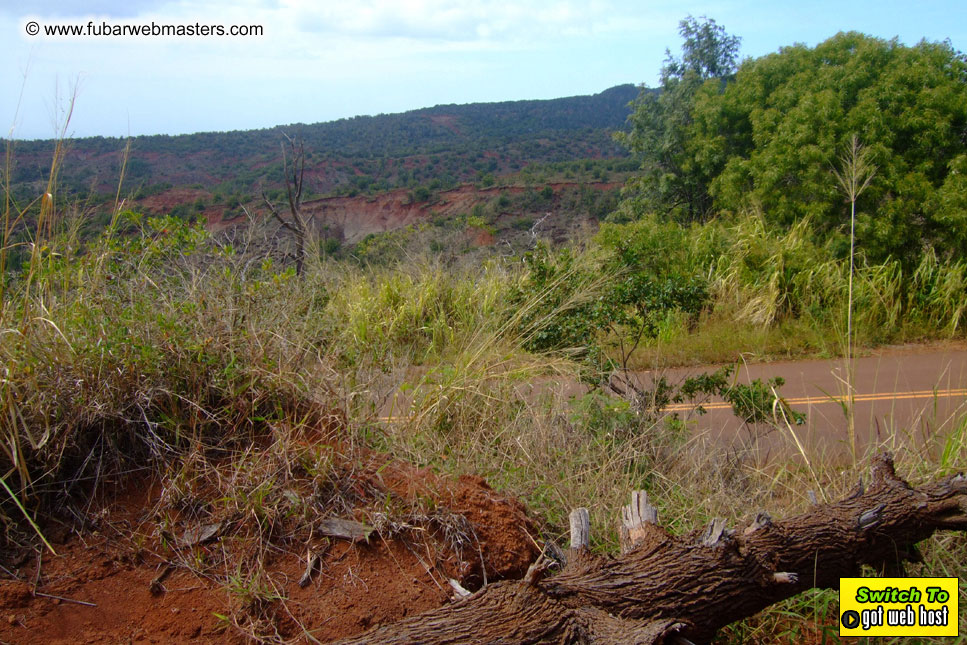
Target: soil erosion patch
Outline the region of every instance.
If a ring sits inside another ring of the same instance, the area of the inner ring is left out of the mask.
[[[498,579],[520,578],[537,555],[536,530],[519,503],[496,494],[481,478],[463,477],[455,481],[377,455],[340,464],[340,500],[353,502],[338,512],[293,522],[283,517],[249,517],[236,513],[192,512],[188,505],[174,512],[170,504],[173,481],[124,481],[88,507],[86,528],[49,523],[44,528],[58,553],[7,553],[2,563],[15,578],[0,579],[0,641],[23,643],[145,642],[243,642],[248,637],[327,641],[357,634],[375,625],[391,623],[445,603],[453,593],[450,579],[471,590]],[[333,496],[294,478],[285,493],[331,503]],[[289,504],[286,508],[312,512],[321,504]],[[263,527],[253,538],[251,525]]]

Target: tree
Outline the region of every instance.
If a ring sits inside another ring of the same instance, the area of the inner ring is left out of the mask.
[[[707,85],[711,91],[721,92],[726,79],[735,72],[740,38],[730,35],[712,19],[688,17],[680,22],[679,32],[683,39],[682,56],[676,59],[667,49],[665,63],[661,71],[661,86],[658,92],[644,87],[634,104],[634,111],[630,118],[632,129],[630,133],[619,135],[618,139],[641,158],[643,174],[637,182],[636,191],[642,208],[675,215],[679,219],[693,221],[706,219],[711,212],[712,202],[707,186],[721,164],[715,158],[702,158],[691,149],[692,110],[699,90]]]
[[[632,643],[643,644],[710,642],[718,629],[813,587],[837,588],[842,577],[858,577],[864,564],[887,572],[887,576],[903,576],[904,562],[922,559],[915,545],[939,530],[967,531],[967,481],[962,474],[915,489],[897,476],[890,455],[880,455],[874,463],[871,485],[867,491],[862,481],[852,495],[839,502],[814,506],[802,514],[776,522],[763,512],[741,530],[729,530],[720,518],[684,536],[672,536],[658,525],[658,513],[642,490],[633,493],[630,505],[622,508],[622,554],[612,558],[593,555],[588,550],[590,530],[587,509],[576,509],[571,515],[571,544],[563,572],[548,578],[549,560],[542,558],[531,566],[522,581],[504,581],[488,585],[472,594],[460,588],[458,601],[339,642],[343,645],[370,643],[420,643],[438,645],[458,643],[555,643],[563,645],[599,643]]]
[[[735,73],[741,38],[727,34],[724,27],[717,24],[715,20],[702,17],[698,19],[689,16],[679,22],[679,33],[684,40],[682,47],[682,57],[675,60],[670,51],[666,49],[666,60],[662,72],[662,83],[671,78],[684,79],[688,74],[693,74],[702,80],[725,78]]]
[[[738,211],[750,207],[761,208],[768,221],[787,227],[807,216],[818,235],[832,240],[837,252],[845,258],[849,250],[849,223],[842,218],[842,193],[830,168],[855,133],[877,160],[877,173],[855,206],[855,237],[858,250],[873,262],[893,257],[912,267],[925,247],[933,246],[938,252],[959,255],[967,242],[967,185],[958,171],[967,152],[967,60],[947,43],[921,42],[911,47],[853,32],[841,33],[812,48],[797,44],[765,57],[744,62],[723,93],[700,95],[696,103],[688,145],[693,151],[716,147],[727,159],[710,186],[716,210]]]
[[[287,200],[291,218],[283,218],[274,204],[262,189],[261,194],[264,202],[272,216],[277,220],[282,227],[290,231],[295,238],[296,250],[295,255],[297,276],[302,274],[307,246],[306,241],[308,234],[308,220],[303,214],[301,209],[304,181],[305,157],[304,145],[301,140],[297,141],[285,134],[286,141],[282,145],[283,171]]]
[[[764,57],[746,60],[733,74],[736,42],[715,25],[684,21],[681,32],[686,42],[680,60],[670,56],[663,69],[661,92],[643,92],[631,117],[632,129],[623,139],[642,159],[642,173],[625,211],[634,214],[649,209],[685,220],[703,219],[715,212],[761,211],[768,223],[788,228],[807,218],[812,232],[840,257],[847,258],[850,247],[850,223],[842,219],[842,194],[830,168],[855,133],[877,160],[878,171],[861,197],[854,202],[856,251],[870,261],[898,260],[911,271],[927,248],[943,257],[963,257],[967,242],[967,101],[967,58],[948,43],[921,42],[912,47],[854,32],[840,33],[812,48],[796,44]]]

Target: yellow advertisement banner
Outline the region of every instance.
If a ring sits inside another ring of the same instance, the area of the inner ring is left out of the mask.
[[[840,636],[958,636],[958,578],[840,578]]]

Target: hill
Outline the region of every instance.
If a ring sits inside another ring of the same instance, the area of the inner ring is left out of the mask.
[[[281,179],[280,144],[285,135],[303,139],[309,154],[307,187],[315,196],[374,192],[436,181],[444,189],[491,174],[514,172],[530,164],[626,156],[626,152],[612,141],[611,132],[623,128],[638,89],[628,83],[594,95],[554,99],[456,105],[443,105],[397,114],[355,117],[326,123],[290,125],[258,130],[202,133],[176,136],[159,135],[133,137],[125,174],[124,191],[139,191],[141,197],[174,188],[201,185],[217,194],[233,199],[256,191],[261,181],[277,182]],[[92,137],[73,140],[59,176],[60,188],[74,194],[113,194],[116,189],[125,141],[117,138]],[[51,140],[15,141],[15,160],[11,176],[14,195],[35,196],[46,180],[55,143]]]

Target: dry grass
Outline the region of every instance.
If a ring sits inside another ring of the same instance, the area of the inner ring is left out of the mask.
[[[756,454],[730,450],[690,434],[675,419],[654,420],[627,402],[597,393],[575,395],[582,369],[565,354],[524,352],[528,330],[518,323],[534,301],[509,309],[506,298],[522,275],[520,265],[495,261],[477,266],[445,267],[428,257],[408,258],[404,265],[366,268],[310,257],[301,277],[257,253],[254,239],[240,238],[233,247],[213,240],[202,230],[169,218],[149,220],[115,210],[113,224],[102,238],[81,245],[64,204],[52,196],[21,209],[5,194],[2,266],[26,223],[32,224],[30,255],[21,273],[3,281],[0,333],[0,464],[9,502],[0,505],[6,540],[25,542],[32,538],[20,518],[92,494],[106,475],[135,466],[150,468],[165,487],[156,513],[169,528],[218,523],[245,547],[216,561],[194,561],[186,550],[181,565],[219,581],[239,602],[227,623],[264,641],[278,638],[261,619],[261,608],[280,596],[259,565],[267,552],[302,543],[313,518],[346,512],[381,495],[348,487],[360,450],[374,448],[449,473],[483,474],[500,491],[517,496],[541,519],[546,539],[564,542],[569,510],[581,505],[591,509],[594,548],[610,552],[617,544],[617,513],[631,489],[647,489],[669,530],[681,533],[718,516],[736,523],[763,509],[781,517],[807,508],[810,489],[831,500],[848,492],[870,457],[859,454],[855,466],[807,451],[779,419],[776,424],[788,441],[787,457],[764,464]],[[842,331],[841,306],[848,295],[848,266],[811,241],[806,222],[778,237],[752,215],[724,231],[694,231],[688,258],[716,258],[704,268],[712,283],[712,306],[697,324],[671,312],[657,339],[638,360],[718,361],[751,348],[765,355],[839,351],[825,344]],[[965,264],[941,261],[927,253],[908,282],[899,265],[859,265],[854,279],[859,342],[963,333]],[[824,633],[835,607],[827,592],[797,598],[727,631],[722,640],[774,642]],[[957,427],[912,444],[900,428],[883,440],[898,450],[898,471],[916,483],[967,468],[967,432],[963,419]],[[964,536],[940,535],[929,540],[920,574],[967,576]],[[401,508],[381,519],[389,531],[427,513],[425,508]],[[591,280],[571,296],[577,302],[595,298],[602,281]],[[338,449],[318,443],[320,429],[338,433]],[[400,393],[392,424],[379,421],[396,392]],[[716,256],[703,247],[715,243],[728,250]]]

